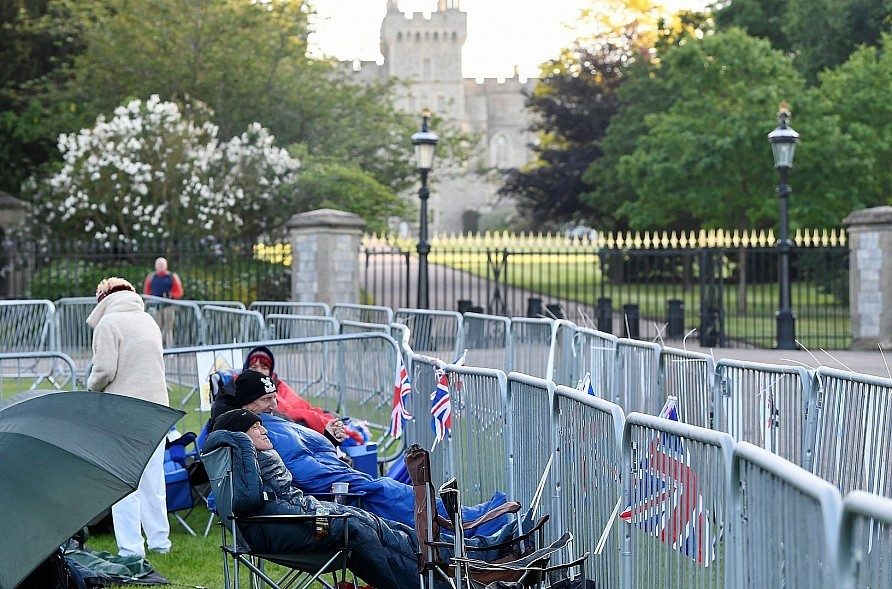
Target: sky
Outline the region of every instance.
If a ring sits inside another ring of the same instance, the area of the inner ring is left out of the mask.
[[[522,78],[537,76],[539,64],[558,55],[560,49],[569,45],[578,33],[572,26],[582,9],[591,4],[586,0],[460,0],[460,8],[468,14],[468,35],[463,54],[463,72],[467,78],[511,78],[516,64]],[[345,60],[382,61],[379,44],[380,26],[386,11],[386,0],[309,0],[318,13],[313,22],[315,32],[310,39],[312,51]],[[430,12],[436,9],[437,0],[399,0],[398,6],[403,13]],[[673,8],[688,7],[702,8],[707,0],[667,0],[663,3]]]

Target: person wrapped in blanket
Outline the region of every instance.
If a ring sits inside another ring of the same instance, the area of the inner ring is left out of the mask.
[[[362,420],[343,420],[338,416],[320,407],[315,406],[295,392],[292,387],[278,377],[275,371],[275,358],[271,350],[265,346],[257,346],[248,353],[244,363],[243,370],[253,370],[271,377],[276,386],[277,404],[277,412],[300,424],[305,426],[323,435],[335,426],[335,422],[341,422],[337,429],[342,429],[345,436],[340,442],[341,446],[362,445],[368,442],[370,438],[369,430]]]
[[[349,528],[348,567],[377,589],[401,589],[418,585],[419,578],[417,554],[419,549],[414,529],[402,523],[387,520],[361,509],[316,499],[305,494],[295,485],[291,474],[280,457],[258,415],[245,409],[227,411],[216,418],[205,444],[204,453],[229,446],[232,450],[233,494],[233,510],[237,515],[337,514],[350,513],[350,518],[327,520],[319,519],[290,523],[240,525],[239,530],[255,552],[267,553],[294,554],[309,550],[336,550],[343,540],[345,524]],[[468,544],[482,549],[512,539],[517,525],[512,522],[501,527],[495,535],[470,539]],[[512,554],[510,547],[483,551],[481,559],[492,560]],[[451,550],[443,548],[442,556],[447,560],[451,554]]]
[[[329,493],[333,483],[340,482],[348,483],[351,492],[362,495],[362,509],[381,517],[413,527],[415,522],[414,495],[411,486],[387,477],[373,477],[350,467],[339,458],[335,445],[337,438],[343,439],[344,433],[337,428],[326,429],[327,436],[276,415],[277,389],[271,377],[253,370],[245,370],[236,378],[234,398],[218,397],[214,403],[209,431],[213,431],[220,415],[234,408],[247,409],[259,415],[271,441],[292,477],[293,484],[304,492],[312,495]],[[489,501],[473,506],[463,506],[463,521],[472,521],[506,502],[505,493],[497,492]],[[467,537],[497,533],[509,520],[508,515],[503,515],[468,531]],[[448,517],[442,502],[438,500],[438,510],[441,515]],[[206,439],[202,445],[203,450],[207,444]]]

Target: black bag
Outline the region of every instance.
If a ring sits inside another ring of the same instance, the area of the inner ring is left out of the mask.
[[[72,572],[60,548],[49,556],[18,585],[16,589],[87,589],[80,574]]]

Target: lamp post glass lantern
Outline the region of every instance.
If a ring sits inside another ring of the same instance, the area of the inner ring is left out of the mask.
[[[778,114],[778,126],[768,136],[772,149],[775,166],[779,174],[779,184],[777,190],[780,208],[780,216],[779,239],[777,244],[779,260],[780,305],[776,317],[776,348],[786,350],[796,349],[795,334],[795,316],[792,311],[791,300],[790,269],[790,253],[793,246],[789,236],[788,202],[791,190],[787,182],[789,171],[792,167],[796,146],[800,135],[787,124],[791,114],[787,102],[781,102]]]
[[[429,309],[428,256],[430,248],[428,241],[428,207],[429,191],[427,186],[428,174],[433,167],[434,158],[439,137],[429,129],[429,121],[431,114],[429,110],[425,109],[422,112],[422,123],[421,130],[410,137],[415,150],[416,160],[416,165],[421,177],[421,186],[419,190],[420,208],[420,215],[419,238],[417,249],[419,259],[417,288],[417,308],[424,309]]]

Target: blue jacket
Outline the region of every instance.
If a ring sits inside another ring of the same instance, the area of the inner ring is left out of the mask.
[[[414,495],[411,487],[388,477],[375,478],[351,468],[338,458],[334,446],[323,436],[314,431],[270,414],[263,414],[262,420],[272,444],[292,474],[295,484],[308,494],[329,493],[333,482],[348,482],[350,492],[363,492],[362,508],[385,519],[395,521],[414,527]],[[506,496],[501,492],[497,492],[490,501],[482,504],[463,508],[464,521],[470,521],[506,502]],[[506,515],[485,524],[472,531],[472,535],[488,535],[498,532],[510,519]],[[438,499],[438,511],[447,518],[445,510]]]

